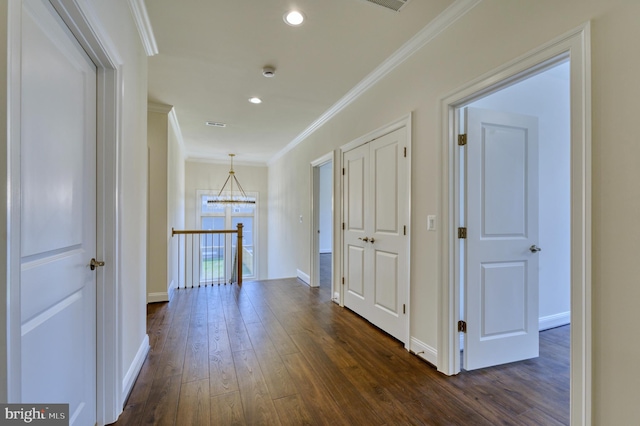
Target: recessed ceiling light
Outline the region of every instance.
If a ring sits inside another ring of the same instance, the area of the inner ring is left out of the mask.
[[[215,127],[220,127],[222,128],[226,127],[226,123],[210,121],[206,121],[205,125]]]
[[[253,98],[249,98],[249,102],[253,103],[254,104],[258,104],[262,103],[262,100],[260,98],[256,97],[251,97]]]
[[[302,12],[295,10],[294,10],[287,12],[284,16],[284,21],[289,25],[294,26],[298,26],[302,24],[305,18]]]

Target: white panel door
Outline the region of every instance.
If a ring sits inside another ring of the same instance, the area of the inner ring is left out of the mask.
[[[469,370],[538,357],[538,257],[537,253],[538,233],[538,185],[537,118],[467,107],[466,115],[467,141],[466,208],[467,232],[466,247],[467,251],[465,297],[467,331],[465,335],[464,368]]]
[[[369,145],[362,145],[344,153],[343,160],[344,171],[343,188],[343,200],[345,229],[343,233],[343,249],[345,282],[344,305],[365,318],[369,315],[370,295],[366,288],[372,279],[371,262],[371,254],[368,248],[368,234],[371,220],[370,197],[370,187]]]
[[[30,403],[69,403],[71,424],[87,425],[96,423],[96,272],[90,269],[89,264],[96,251],[96,68],[46,0],[24,0],[22,17],[22,37],[21,174],[21,263],[22,401]]]
[[[406,168],[404,153],[406,142],[406,129],[402,128],[344,153],[345,176],[344,181],[344,207],[345,229],[344,236],[345,271],[345,305],[381,329],[405,343],[408,339],[408,318],[405,307],[408,300],[408,268],[408,238],[405,234],[405,227],[408,223],[408,201]]]

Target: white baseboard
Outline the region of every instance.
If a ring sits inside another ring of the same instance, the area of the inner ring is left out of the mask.
[[[170,296],[168,292],[156,292],[152,293],[148,293],[147,298],[147,303],[166,302],[170,301]]]
[[[174,293],[175,295],[176,285],[175,280],[172,280],[169,286],[168,293],[168,300],[170,301],[173,297]]]
[[[571,320],[570,312],[565,312],[557,314],[551,315],[539,318],[539,331],[541,331],[561,326],[565,325],[570,324]]]
[[[123,402],[126,400],[133,387],[139,373],[150,349],[149,339],[148,335],[145,334],[144,338],[133,361],[130,366],[122,382],[122,390]]]
[[[299,270],[297,270],[297,278],[304,282],[305,284],[310,285],[310,276],[307,274]]]
[[[435,366],[437,366],[437,350],[431,347],[418,339],[411,337],[410,342],[410,346],[409,350],[417,356],[425,360]]]

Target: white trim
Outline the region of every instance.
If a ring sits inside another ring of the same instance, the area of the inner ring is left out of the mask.
[[[121,391],[121,353],[120,336],[121,324],[119,299],[121,238],[119,221],[123,214],[121,198],[121,128],[122,100],[121,96],[123,84],[121,71],[122,61],[115,46],[102,26],[100,20],[84,2],[80,4],[75,0],[49,0],[98,68],[98,121],[98,158],[97,163],[98,233],[97,256],[105,260],[106,266],[98,272],[97,305],[97,424],[109,424],[115,422],[122,411],[125,396]]]
[[[153,293],[148,293],[147,298],[147,303],[149,303],[168,302],[170,300],[170,296],[169,292],[151,292]]]
[[[330,162],[334,161],[334,152],[332,151],[312,161],[311,164],[312,167],[318,167]]]
[[[153,56],[159,53],[158,47],[155,38],[144,0],[129,0],[129,3],[133,18],[139,33],[141,41],[147,56]]]
[[[310,276],[302,271],[298,269],[297,270],[297,278],[305,283],[305,284],[310,285]]]
[[[7,135],[9,139],[6,144],[7,154],[7,222],[7,293],[6,297],[7,305],[7,386],[6,393],[8,402],[21,402],[21,370],[21,317],[20,280],[21,276],[20,253],[21,226],[20,213],[20,199],[21,189],[20,184],[21,97],[21,14],[22,4],[20,0],[14,0],[8,2],[7,79],[7,122],[8,126]]]
[[[172,279],[168,289],[168,301],[171,301],[175,293],[176,288],[177,286],[175,280]]]
[[[303,141],[323,125],[334,117],[397,67],[435,38],[443,31],[463,16],[482,0],[457,0],[430,22],[426,26],[391,55],[326,111],[301,133],[268,161],[269,166]]]
[[[185,144],[178,119],[177,114],[174,107],[168,113],[169,122],[176,136],[178,143],[179,147],[182,152],[183,158],[184,156],[185,148]]]
[[[414,337],[411,337],[409,350],[415,355],[435,366],[437,363],[437,349],[434,348]]]
[[[571,315],[570,311],[566,311],[568,312],[564,312],[539,318],[539,331],[542,331],[566,325],[570,324],[571,319]]]
[[[320,285],[319,278],[319,255],[322,251],[319,247],[319,236],[317,231],[320,227],[319,222],[319,208],[315,208],[319,201],[319,188],[320,183],[319,172],[319,167],[334,161],[334,151],[332,151],[314,160],[310,164],[310,181],[311,185],[310,194],[310,215],[309,228],[311,245],[310,256],[310,280],[309,285],[312,287],[317,287]],[[334,196],[334,180],[332,175],[331,183],[332,187],[331,193],[332,207]],[[330,280],[333,293],[333,275]],[[331,253],[331,248],[324,250]],[[332,222],[334,216],[332,210]]]
[[[562,58],[571,58],[571,203],[572,207],[571,242],[571,385],[571,425],[591,425],[591,405],[592,383],[591,358],[591,133],[590,26],[589,22],[510,62],[472,81],[441,100],[442,126],[442,140],[441,213],[442,220],[441,260],[439,279],[441,284],[438,347],[438,370],[446,374],[456,374],[460,371],[459,342],[456,325],[460,316],[458,274],[459,268],[458,241],[454,236],[459,210],[457,199],[458,176],[457,153],[453,142],[457,132],[457,120],[455,110],[473,100],[544,69]]]
[[[148,111],[163,114],[169,114],[174,107],[171,105],[156,102],[150,101],[147,103],[147,107]]]
[[[122,382],[121,391],[125,398],[126,399],[130,393],[133,387],[144,362],[150,350],[149,338],[146,334],[129,369],[125,375]]]

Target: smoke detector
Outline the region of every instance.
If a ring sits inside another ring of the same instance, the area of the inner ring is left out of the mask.
[[[274,77],[275,75],[275,68],[271,66],[265,66],[262,71],[263,76],[269,78]]]

